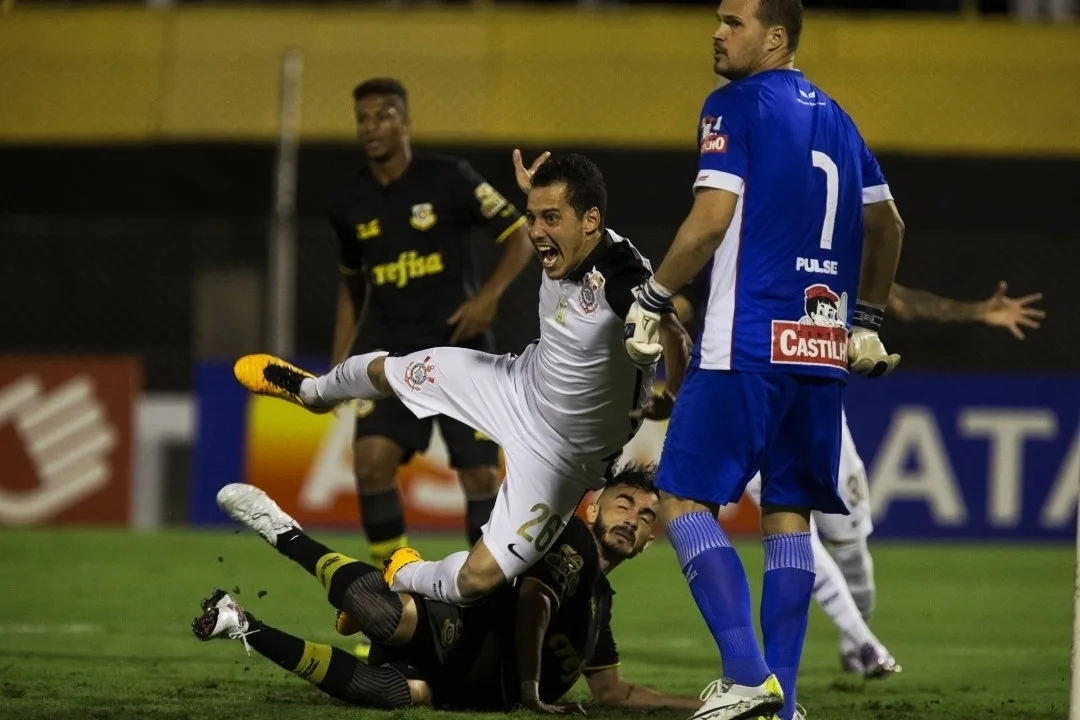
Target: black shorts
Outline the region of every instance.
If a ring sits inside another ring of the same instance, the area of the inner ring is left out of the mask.
[[[419,613],[417,629],[410,643],[401,647],[373,644],[368,662],[373,665],[403,663],[411,669],[410,676],[424,680],[431,687],[434,707],[440,709],[495,711],[508,709],[502,685],[501,670],[502,652],[498,630],[499,624],[494,615],[483,607],[463,608],[414,595]]]
[[[420,419],[395,397],[376,401],[358,401],[355,434],[357,440],[365,437],[380,436],[389,438],[405,450],[403,462],[407,462],[417,452],[423,452],[428,448],[433,430],[433,421],[437,419],[449,452],[451,466],[459,471],[484,466],[499,466],[499,448],[492,440],[470,427],[452,418],[442,415]]]

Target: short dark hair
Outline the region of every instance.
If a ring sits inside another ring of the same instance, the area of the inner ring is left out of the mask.
[[[400,98],[404,107],[408,106],[407,90],[401,82],[393,78],[373,78],[362,82],[355,87],[352,93],[355,103],[366,97],[376,95],[390,95]]]
[[[655,464],[629,463],[607,481],[606,488],[612,488],[618,485],[649,493],[653,493],[659,498],[660,492],[655,483],[657,468]]]
[[[563,181],[566,185],[569,204],[580,218],[591,208],[596,207],[599,211],[602,224],[606,215],[607,193],[602,173],[596,165],[584,155],[573,153],[552,157],[538,168],[532,178],[532,187],[547,187]]]
[[[786,31],[788,38],[788,47],[791,52],[795,52],[799,44],[803,23],[803,4],[801,0],[759,0],[757,15],[758,20],[765,26],[782,26]]]

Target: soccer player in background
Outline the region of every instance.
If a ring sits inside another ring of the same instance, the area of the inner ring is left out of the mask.
[[[662,489],[661,516],[693,595],[720,650],[724,675],[708,688],[695,719],[732,720],[777,714],[784,720],[795,717],[795,686],[815,577],[810,534],[810,512],[849,513],[837,489],[843,387],[849,368],[873,378],[889,374],[900,358],[886,353],[878,334],[900,253],[903,225],[877,162],[844,110],[792,66],[803,23],[800,0],[722,0],[713,37],[714,71],[731,82],[709,94],[698,122],[700,155],[693,205],[654,277],[642,288],[627,317],[627,352],[639,363],[655,357],[658,314],[672,296],[708,264],[709,295],[690,370],[677,397],[662,452],[657,484]],[[765,648],[762,654],[753,631],[748,582],[741,562],[716,519],[718,506],[739,500],[748,482],[760,470],[762,477],[762,528],[765,562],[760,618]]]
[[[412,153],[410,134],[411,122],[406,89],[396,79],[376,78],[357,85],[353,94],[358,135],[367,159],[333,201],[329,216],[339,244],[341,270],[331,367],[349,355],[379,350],[402,354],[428,347],[446,345],[492,351],[490,328],[501,295],[530,261],[532,251],[520,212],[460,158]],[[498,447],[491,440],[451,417],[418,418],[394,397],[377,402],[363,401],[356,405],[354,458],[361,519],[374,563],[379,566],[398,548],[407,545],[404,514],[395,479],[398,467],[428,447],[436,419],[467,499],[467,536],[471,547],[491,512],[498,489]],[[470,263],[470,233],[480,227],[504,246],[501,259],[486,283],[478,287]],[[341,411],[353,412],[351,403]]]
[[[642,408],[653,419],[651,394],[656,362],[634,363],[624,350],[624,322],[638,288],[651,276],[651,266],[630,243],[605,225],[607,194],[602,174],[587,157],[571,154],[545,161],[531,178],[526,211],[530,238],[543,268],[539,299],[540,338],[517,355],[500,356],[464,348],[438,347],[397,357],[379,351],[351,357],[318,379],[278,358],[260,354],[239,359],[234,368],[237,380],[250,391],[292,402],[313,411],[323,411],[353,399],[378,399],[395,396],[420,418],[445,413],[495,439],[505,453],[506,475],[482,538],[469,552],[457,552],[437,562],[424,562],[413,549],[396,550],[386,567],[386,582],[395,591],[414,592],[455,605],[476,601],[527,570],[541,557],[568,521],[586,492],[603,487],[619,454],[641,423],[627,414]],[[666,310],[658,321],[658,348],[669,368],[668,387],[676,392],[688,360],[689,338],[673,313]]]
[[[595,704],[614,707],[694,709],[697,698],[666,695],[622,679],[611,622],[613,595],[607,575],[622,563],[637,556],[651,544],[659,499],[650,467],[629,466],[621,470],[586,509],[586,522],[575,516],[537,564],[528,570],[517,586],[506,586],[480,604],[464,608],[389,590],[378,568],[333,551],[309,536],[261,490],[250,485],[232,484],[219,491],[218,503],[229,516],[260,534],[268,543],[317,578],[327,591],[330,604],[351,616],[374,642],[369,665],[329,645],[307,642],[257,620],[220,589],[203,603],[203,613],[191,623],[195,637],[242,639],[261,654],[336,698],[363,706],[392,709],[428,705],[441,709],[507,711],[520,704],[542,712],[560,714],[581,711],[577,706],[557,704],[583,673]]]
[[[867,541],[873,530],[866,469],[851,437],[846,417],[842,414],[842,437],[839,468],[839,489],[850,516],[813,512],[811,528],[816,577],[813,597],[839,629],[841,666],[845,671],[860,674],[867,678],[885,677],[901,670],[892,655],[868,626],[877,601],[874,565]],[[886,309],[897,319],[943,322],[975,322],[1006,329],[1018,339],[1024,339],[1023,328],[1038,329],[1046,312],[1030,306],[1043,298],[1040,292],[1016,298],[1006,296],[1007,284],[1002,280],[993,295],[982,301],[961,301],[893,283]],[[673,298],[673,305],[679,318],[696,337],[693,308],[704,300],[703,273],[683,293]],[[758,473],[747,487],[747,492],[760,505],[760,477]]]

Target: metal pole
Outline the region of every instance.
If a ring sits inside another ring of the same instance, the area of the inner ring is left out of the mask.
[[[300,127],[301,83],[303,59],[299,49],[287,49],[281,58],[280,98],[273,211],[268,256],[267,311],[266,315],[268,344],[272,353],[281,357],[291,357],[295,350],[297,249],[295,209],[296,205],[298,152]]]

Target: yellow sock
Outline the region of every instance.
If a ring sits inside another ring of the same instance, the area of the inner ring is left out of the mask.
[[[381,569],[383,565],[397,549],[407,546],[407,538],[404,534],[397,537],[382,541],[370,543],[369,549],[372,559],[372,564]]]
[[[316,685],[320,684],[324,679],[329,668],[333,648],[329,645],[305,642],[304,652],[299,664],[291,671],[296,675]]]
[[[340,553],[331,552],[321,557],[316,564],[316,570],[315,575],[324,588],[329,591],[331,581],[334,574],[339,568],[349,563],[356,562],[356,559]]]

